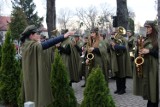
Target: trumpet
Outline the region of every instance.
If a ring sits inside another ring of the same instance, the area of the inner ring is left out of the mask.
[[[136,57],[136,59],[134,61],[136,65],[136,69],[138,77],[142,78],[143,77],[142,64],[144,63],[144,59],[142,55],[140,53],[138,57]],[[138,50],[139,50],[143,48],[142,36],[140,36],[140,41],[138,45]]]

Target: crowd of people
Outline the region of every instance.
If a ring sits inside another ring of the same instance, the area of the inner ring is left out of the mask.
[[[158,107],[159,96],[158,73],[158,32],[156,24],[152,21],[146,21],[144,28],[146,28],[146,35],[135,36],[134,31],[128,30],[125,34],[126,30],[122,27],[117,27],[115,31],[110,35],[113,35],[106,39],[106,35],[100,33],[98,27],[95,27],[90,30],[91,31],[83,36],[72,31],[72,32],[65,30],[61,32],[61,35],[50,39],[42,38],[37,32],[37,28],[33,25],[28,26],[24,31],[21,37],[22,47],[22,66],[24,86],[25,101],[34,101],[37,107],[44,107],[50,104],[53,100],[49,77],[51,70],[51,65],[53,62],[53,52],[55,48],[58,49],[60,54],[67,69],[69,75],[70,81],[70,85],[71,87],[73,82],[78,82],[84,77],[86,83],[87,78],[94,67],[100,67],[104,75],[106,82],[109,82],[109,77],[114,77],[116,81],[116,89],[114,93],[119,95],[123,95],[126,91],[126,77],[133,77],[133,90],[135,95],[142,96],[146,100],[148,100],[147,107]],[[135,59],[140,57],[142,61],[144,62],[140,63],[138,58],[135,62]],[[81,86],[85,88],[85,84]]]

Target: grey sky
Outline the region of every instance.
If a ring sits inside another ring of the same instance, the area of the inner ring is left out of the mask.
[[[135,16],[136,22],[138,22],[142,25],[147,20],[154,20],[156,18],[157,12],[156,7],[155,9],[156,3],[155,5],[155,0],[127,0],[128,6],[134,13],[135,11],[136,18]],[[116,10],[116,0],[56,0],[56,5],[57,11],[61,9],[62,8],[69,8],[73,10],[79,7],[89,7],[91,5],[96,6],[100,6],[100,4],[105,3],[107,3],[110,9],[111,8],[115,8]],[[45,16],[46,14],[45,6],[44,2],[41,2],[45,0],[34,0],[35,3],[37,7],[37,10],[40,16]],[[3,1],[7,1],[7,6],[5,2],[3,6],[4,7],[2,12],[4,15],[9,15],[11,10],[11,6],[8,4],[10,4],[10,0],[1,0]]]

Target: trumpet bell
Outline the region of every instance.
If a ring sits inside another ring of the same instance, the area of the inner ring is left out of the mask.
[[[120,26],[118,28],[118,33],[122,35],[126,34],[126,31],[124,27]]]

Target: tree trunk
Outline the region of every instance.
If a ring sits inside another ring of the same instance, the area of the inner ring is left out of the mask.
[[[158,29],[160,32],[160,0],[158,0]],[[159,31],[158,37],[158,41],[160,41],[160,33]],[[158,42],[159,50],[159,54],[160,52],[160,42]],[[160,53],[159,55],[159,63],[160,61]],[[160,62],[159,64],[159,72],[160,70]],[[159,97],[160,95],[160,87],[159,89]],[[159,85],[160,83],[160,78],[159,80]],[[159,74],[160,76],[160,73]],[[160,103],[160,100],[159,101]]]
[[[55,4],[56,0],[47,0],[47,9],[46,16],[46,20],[48,32],[49,39],[52,35],[51,31],[55,29],[56,29],[56,9]]]
[[[127,0],[117,0],[117,19],[118,23],[117,21],[118,26],[123,26],[126,30],[128,26],[128,11],[127,4]]]

